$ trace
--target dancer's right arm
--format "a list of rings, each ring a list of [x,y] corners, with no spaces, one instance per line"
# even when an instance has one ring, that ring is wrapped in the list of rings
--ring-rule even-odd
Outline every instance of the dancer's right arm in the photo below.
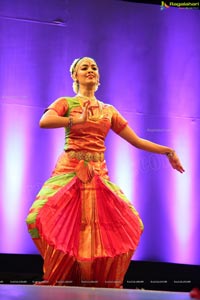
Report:
[[[39,122],[39,126],[42,128],[54,128],[67,127],[71,125],[81,124],[85,122],[87,118],[87,114],[89,102],[83,107],[82,114],[81,113],[80,117],[72,117],[59,116],[57,112],[54,110],[50,109],[45,112],[41,118]]]

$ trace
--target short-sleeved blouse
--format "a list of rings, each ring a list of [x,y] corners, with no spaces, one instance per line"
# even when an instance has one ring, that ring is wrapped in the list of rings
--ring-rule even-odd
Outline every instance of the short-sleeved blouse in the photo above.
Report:
[[[119,134],[121,130],[125,128],[128,123],[126,119],[111,105],[98,101],[99,111],[98,117],[94,120],[88,118],[87,121],[81,124],[73,124],[72,128],[65,127],[65,140],[64,151],[78,151],[101,152],[105,152],[106,147],[104,142],[109,130],[112,129],[115,133]],[[47,109],[52,109],[56,111],[59,116],[70,117],[79,117],[82,113],[82,107],[78,97],[63,97],[55,100]],[[94,107],[89,105],[88,110],[92,111]]]

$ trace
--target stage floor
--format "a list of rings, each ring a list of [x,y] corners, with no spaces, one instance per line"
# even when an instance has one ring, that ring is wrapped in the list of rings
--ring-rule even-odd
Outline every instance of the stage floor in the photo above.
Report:
[[[0,299],[5,300],[69,300],[112,300],[110,299],[119,300],[187,300],[191,299],[189,293],[183,292],[152,291],[148,290],[119,289],[93,288],[71,287],[62,287],[40,286],[28,285],[0,284]]]

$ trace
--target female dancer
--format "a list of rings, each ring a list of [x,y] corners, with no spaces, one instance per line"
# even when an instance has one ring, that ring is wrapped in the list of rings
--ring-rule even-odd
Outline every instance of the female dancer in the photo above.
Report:
[[[99,70],[95,61],[87,56],[74,61],[70,69],[73,81],[73,88],[76,93],[75,97],[63,97],[56,100],[47,108],[40,121],[40,128],[65,128],[65,138],[64,151],[59,157],[50,179],[45,182],[30,210],[26,221],[32,238],[41,254],[44,260],[44,280],[39,284],[107,287],[120,288],[132,256],[138,245],[143,229],[143,225],[138,213],[117,185],[110,181],[104,156],[105,148],[104,140],[110,128],[121,137],[137,148],[152,152],[166,155],[172,167],[182,173],[184,170],[175,151],[169,147],[160,145],[141,138],[129,127],[128,123],[115,108],[96,99],[95,94],[99,84]]]

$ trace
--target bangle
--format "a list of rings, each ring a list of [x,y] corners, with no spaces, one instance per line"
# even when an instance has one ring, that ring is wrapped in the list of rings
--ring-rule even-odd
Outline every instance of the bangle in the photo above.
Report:
[[[166,155],[169,159],[173,157],[175,152],[174,150],[170,152],[165,153],[167,154]]]
[[[70,128],[72,127],[73,123],[73,118],[71,117],[69,117],[69,122],[67,127]]]

